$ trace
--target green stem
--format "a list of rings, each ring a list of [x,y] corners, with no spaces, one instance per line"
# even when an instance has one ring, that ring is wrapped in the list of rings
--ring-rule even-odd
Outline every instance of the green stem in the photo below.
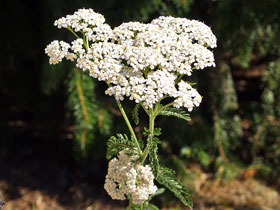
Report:
[[[181,80],[184,75],[182,74],[175,80],[175,84],[176,84]]]
[[[73,31],[73,28],[72,30],[69,26],[67,29],[73,33],[77,38],[81,38]]]
[[[129,201],[129,206],[128,204],[127,210],[131,210],[133,204],[131,198]]]
[[[119,100],[115,98],[116,101],[119,108],[126,123],[132,136],[132,138],[136,146],[138,151],[138,154],[141,158],[142,152],[140,146],[137,140],[137,138],[132,127],[126,114]]]
[[[153,138],[154,128],[154,123],[155,117],[154,116],[150,116],[149,119],[149,128],[150,134]]]
[[[173,101],[157,109],[156,113],[155,111],[155,115],[156,117],[159,113],[159,112],[168,107],[173,105],[175,102]]]
[[[154,128],[154,123],[156,115],[155,117],[152,112],[149,116],[149,137],[147,138],[153,138]],[[149,149],[148,146],[146,146],[142,156],[140,160],[140,163],[143,165],[149,153]]]
[[[174,103],[174,101],[167,104],[161,107],[160,104],[160,100],[155,106],[154,110],[152,109],[149,110],[149,112],[145,110],[146,112],[149,116],[149,138],[153,138],[154,132],[154,123],[155,119],[161,110],[162,110],[168,107],[173,105]],[[143,154],[141,158],[140,157],[140,162],[143,166],[145,160],[147,157],[149,153],[149,148],[146,146],[143,152]],[[162,100],[164,98],[163,96]]]
[[[88,41],[88,36],[87,38],[83,32],[83,38],[84,46],[85,46],[87,53],[89,48]]]

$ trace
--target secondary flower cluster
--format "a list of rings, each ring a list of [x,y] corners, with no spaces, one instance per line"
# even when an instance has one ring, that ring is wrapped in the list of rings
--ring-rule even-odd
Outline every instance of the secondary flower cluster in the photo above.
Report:
[[[70,44],[60,41],[53,41],[45,50],[49,56],[51,65],[59,62],[64,58],[71,60],[76,60],[76,66],[85,71],[89,71],[90,76],[96,78],[100,81],[105,81],[109,86],[105,93],[109,95],[114,95],[117,99],[122,100],[127,97],[137,103],[141,103],[147,109],[151,108],[164,97],[174,97],[174,107],[185,107],[190,111],[201,103],[201,97],[198,92],[187,83],[181,80],[183,75],[190,76],[194,70],[203,69],[207,67],[215,66],[213,53],[207,48],[212,48],[216,47],[216,38],[209,27],[199,21],[191,20],[184,18],[164,17],[160,17],[147,24],[136,22],[132,22],[124,23],[112,30],[105,22],[104,17],[90,9],[80,9],[72,15],[68,15],[54,22],[58,28],[66,28],[73,32],[77,37],[78,32],[83,34],[83,39],[79,38],[75,40]]]
[[[124,200],[126,199],[126,196],[130,196],[134,204],[142,204],[148,200],[149,195],[156,193],[157,187],[153,184],[154,177],[151,171],[151,169],[148,165],[144,166],[135,164],[135,159],[136,161],[137,156],[130,156],[126,153],[128,153],[128,148],[119,153],[118,158],[114,158],[109,162],[108,173],[107,173],[104,187],[107,192],[113,199]]]

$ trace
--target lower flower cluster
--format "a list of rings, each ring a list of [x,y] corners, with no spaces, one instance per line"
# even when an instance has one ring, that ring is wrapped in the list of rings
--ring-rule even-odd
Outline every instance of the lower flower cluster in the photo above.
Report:
[[[107,192],[113,199],[124,200],[128,197],[130,197],[133,204],[142,204],[147,201],[150,195],[156,192],[157,188],[154,184],[153,179],[154,181],[154,176],[151,169],[148,165],[144,166],[136,164],[135,160],[137,159],[137,155],[131,156],[128,155],[128,148],[119,153],[118,158],[114,158],[109,162],[108,173],[107,173],[104,187]]]

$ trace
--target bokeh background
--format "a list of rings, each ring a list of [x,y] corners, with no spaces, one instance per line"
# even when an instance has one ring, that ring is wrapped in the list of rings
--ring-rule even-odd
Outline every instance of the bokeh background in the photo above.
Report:
[[[280,201],[280,25],[280,0],[90,0],[49,0],[31,1],[12,0],[1,2],[0,82],[0,200],[7,201],[4,210],[26,210],[65,209],[69,210],[94,209],[119,209],[126,206],[126,202],[112,201],[103,189],[103,185],[107,168],[106,151],[106,142],[110,135],[128,132],[113,99],[104,94],[105,86],[85,74],[82,78],[75,73],[73,64],[67,62],[54,66],[48,65],[48,57],[44,53],[44,47],[55,39],[71,42],[74,38],[68,31],[60,30],[53,26],[54,21],[81,8],[91,8],[105,16],[107,22],[113,27],[128,21],[148,22],[161,15],[170,15],[203,21],[211,27],[218,40],[218,47],[214,51],[217,67],[195,72],[190,81],[196,82],[196,87],[203,96],[203,103],[191,113],[192,120],[188,123],[182,120],[162,117],[157,119],[156,124],[163,128],[162,145],[159,149],[161,162],[176,170],[180,180],[190,188],[194,202],[194,209],[206,210],[217,209],[278,210]],[[163,209],[185,209],[171,194],[166,193],[161,197],[152,201]],[[147,122],[144,113],[140,113],[141,123],[134,128],[138,136]],[[127,112],[133,110],[133,105],[128,101],[124,101]]]

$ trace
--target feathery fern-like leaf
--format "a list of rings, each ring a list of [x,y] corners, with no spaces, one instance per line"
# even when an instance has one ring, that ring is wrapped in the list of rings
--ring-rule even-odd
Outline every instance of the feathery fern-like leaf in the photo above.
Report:
[[[159,170],[159,173],[156,179],[159,183],[163,185],[167,188],[172,192],[173,192],[176,197],[180,199],[182,203],[192,209],[193,207],[193,203],[189,192],[186,187],[183,186],[179,181],[175,175],[175,172],[171,169],[164,167],[161,166]]]
[[[137,150],[135,150],[135,146],[131,140],[124,134],[118,134],[115,136],[111,136],[108,141],[107,144],[107,150],[106,157],[107,159],[111,159],[114,155],[115,156],[121,151],[127,148],[130,148],[131,153],[132,153]]]
[[[152,204],[144,204],[143,209],[146,210],[158,210],[160,209],[156,206]]]
[[[156,177],[158,176],[159,168],[158,152],[158,148],[157,144],[160,142],[158,138],[154,137],[151,136],[151,134],[148,138],[147,143],[147,147],[148,147],[150,152],[149,153],[149,159],[151,168],[154,175]]]
[[[148,201],[149,201],[156,196],[159,195],[163,194],[165,192],[166,188],[159,188],[154,194],[150,195]]]
[[[134,121],[134,122],[137,126],[139,123],[139,110],[140,104],[136,104],[132,111],[132,117]]]
[[[85,147],[87,142],[94,140],[95,136],[95,132],[99,126],[97,126],[98,120],[98,112],[96,112],[99,108],[97,103],[95,99],[96,97],[93,90],[95,85],[93,80],[87,75],[83,75],[82,78],[75,68],[74,71],[69,73],[69,80],[68,82],[69,86],[68,93],[69,93],[68,98],[68,106],[75,119],[75,136],[77,140],[79,140],[81,147],[82,151],[85,151]]]
[[[154,136],[160,136],[161,134],[161,128],[154,128],[153,135]],[[149,136],[150,134],[150,130],[148,128],[144,127],[143,135],[145,136]]]
[[[184,111],[181,109],[176,108],[172,107],[168,107],[164,109],[159,112],[159,115],[169,116],[173,116],[184,120],[189,121],[191,120],[189,114]]]
[[[131,208],[133,210],[158,210],[160,209],[156,206],[152,204],[147,203],[147,204],[142,205],[138,205],[134,204]]]

